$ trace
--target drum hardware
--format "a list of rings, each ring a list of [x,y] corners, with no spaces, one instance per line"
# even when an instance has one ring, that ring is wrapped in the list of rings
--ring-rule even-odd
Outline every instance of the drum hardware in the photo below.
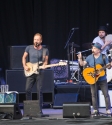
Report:
[[[93,43],[85,43],[81,46],[84,48],[88,49],[92,48]]]
[[[112,49],[110,49],[109,52],[110,54],[109,55],[111,58],[112,60]]]
[[[79,45],[74,43],[75,42],[71,42],[70,44],[69,42],[69,46],[77,47],[81,47]]]
[[[73,80],[73,83],[77,83],[81,82],[82,83],[86,81],[84,80],[82,74],[80,70],[80,68],[78,69],[73,72],[71,72],[71,80]]]
[[[79,75],[81,75],[79,74],[80,71],[79,71],[79,69],[74,71],[74,72],[71,73],[71,78],[73,81],[75,80],[75,82],[79,82]],[[76,78],[76,77],[78,77]],[[77,73],[77,74],[76,73]],[[76,76],[77,75],[77,76]]]

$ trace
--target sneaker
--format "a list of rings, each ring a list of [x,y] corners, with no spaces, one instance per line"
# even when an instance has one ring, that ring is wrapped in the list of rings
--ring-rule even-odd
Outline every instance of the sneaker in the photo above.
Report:
[[[112,114],[111,110],[106,110],[106,112],[109,116],[110,115]]]

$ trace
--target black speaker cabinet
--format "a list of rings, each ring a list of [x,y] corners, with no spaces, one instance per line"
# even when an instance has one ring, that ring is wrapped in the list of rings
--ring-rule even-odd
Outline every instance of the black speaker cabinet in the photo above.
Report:
[[[22,70],[6,70],[6,82],[9,86],[9,90],[11,91],[24,92],[25,92],[26,76],[25,78],[24,71]],[[32,92],[37,92],[36,85],[35,85],[32,90]]]
[[[23,116],[25,117],[30,116],[34,117],[38,117],[38,115],[40,111],[39,104],[38,100],[27,100],[29,101],[24,101],[24,107]]]
[[[8,103],[9,104],[5,103],[1,103],[0,106],[0,112],[12,114],[14,120],[15,119],[21,119],[22,117],[22,113],[21,112],[18,104],[14,104]]]
[[[23,69],[22,62],[22,57],[25,50],[26,46],[9,46],[8,49],[8,53],[9,67],[11,69]]]
[[[22,93],[24,92],[25,94],[25,90],[26,78],[24,74],[24,71],[22,70],[6,70],[6,82],[9,86],[9,91],[16,91]],[[46,69],[41,71],[41,76],[42,90],[43,94],[44,102],[53,103],[54,97],[54,82],[53,71],[50,69]],[[32,89],[32,92],[36,93],[37,91],[36,83]]]
[[[90,103],[67,103],[69,104],[66,103],[64,104],[63,105],[63,118],[72,118],[76,117],[79,118],[83,118],[90,117],[91,112],[90,109]]]
[[[45,92],[43,93],[48,92],[54,92],[54,80],[53,71],[50,69],[45,69],[47,70],[42,70],[41,73],[41,78],[42,88],[42,92]]]

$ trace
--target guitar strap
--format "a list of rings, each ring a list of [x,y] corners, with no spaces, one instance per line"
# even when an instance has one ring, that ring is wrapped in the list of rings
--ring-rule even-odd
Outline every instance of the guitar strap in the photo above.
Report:
[[[45,60],[45,58],[47,50],[46,48],[43,48],[42,52],[43,54],[42,53],[43,57],[42,62],[46,61]]]
[[[105,67],[106,64],[105,55],[106,54],[102,54],[102,59]],[[95,59],[93,55],[94,61],[94,66],[95,64]]]
[[[106,63],[105,58],[105,54],[102,54],[102,57],[104,65],[105,67]]]

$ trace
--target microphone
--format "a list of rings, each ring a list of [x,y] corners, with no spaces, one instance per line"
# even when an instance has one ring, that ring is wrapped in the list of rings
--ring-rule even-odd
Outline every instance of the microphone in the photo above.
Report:
[[[37,43],[34,45],[37,47],[40,45]]]
[[[75,53],[77,54],[85,52],[92,50],[93,49],[89,49],[87,50],[82,51]]]
[[[77,26],[76,28],[72,28],[71,30],[78,30],[79,28]]]

